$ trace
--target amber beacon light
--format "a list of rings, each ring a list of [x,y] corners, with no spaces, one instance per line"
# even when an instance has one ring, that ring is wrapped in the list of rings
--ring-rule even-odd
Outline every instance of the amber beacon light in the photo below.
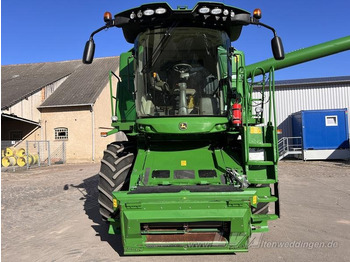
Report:
[[[109,12],[105,12],[104,15],[104,21],[107,22],[111,21],[112,19],[112,14]]]
[[[262,15],[261,9],[258,8],[254,10],[253,13],[254,18],[259,19],[261,19]]]

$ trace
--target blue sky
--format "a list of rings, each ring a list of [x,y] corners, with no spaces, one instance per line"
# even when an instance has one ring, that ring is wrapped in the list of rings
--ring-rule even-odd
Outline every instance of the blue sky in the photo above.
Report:
[[[110,11],[113,15],[124,10],[146,3],[156,2],[147,0],[126,1],[110,0],[59,0],[3,0],[1,11],[1,65],[59,61],[81,59],[84,46],[91,32],[103,25],[103,15],[104,11]],[[350,35],[350,20],[348,16],[350,5],[350,0],[302,0],[287,1],[275,0],[225,0],[220,2],[248,10],[252,12],[257,7],[261,8],[263,16],[261,21],[275,28],[278,34],[283,40],[285,51],[288,52],[345,36]],[[285,69],[276,72],[276,80],[316,77],[341,76],[350,74],[350,50],[326,58]],[[263,60],[272,56],[270,44],[272,33],[268,30],[254,26],[248,26],[243,29],[241,39],[231,44],[246,53],[246,63],[249,64]],[[96,49],[95,57],[116,56],[129,49],[131,45],[125,42],[121,29],[112,28],[105,32],[102,32],[95,36]],[[168,2],[174,9],[179,5],[185,5],[192,8],[198,1],[169,0]]]

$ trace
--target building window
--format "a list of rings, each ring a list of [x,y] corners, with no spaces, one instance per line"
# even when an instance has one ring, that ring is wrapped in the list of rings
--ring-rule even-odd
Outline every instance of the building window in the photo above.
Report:
[[[55,139],[58,140],[67,140],[68,138],[68,128],[61,127],[53,129],[55,130]]]
[[[325,118],[326,126],[338,126],[338,119],[336,115],[332,115],[334,116],[326,116]]]

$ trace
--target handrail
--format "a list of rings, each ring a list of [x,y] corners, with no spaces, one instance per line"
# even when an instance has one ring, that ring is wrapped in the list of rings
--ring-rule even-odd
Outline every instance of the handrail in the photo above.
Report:
[[[113,95],[113,91],[112,78],[113,76],[117,78],[119,84],[121,81],[120,77],[116,75],[113,71],[109,71],[109,77],[110,89],[111,105],[111,114],[113,116],[111,117],[116,116],[116,110],[118,106],[118,104],[117,97]],[[116,100],[116,107],[114,108],[113,98],[114,99]],[[117,83],[116,90],[116,95],[117,93],[118,85]]]
[[[274,74],[275,70],[273,66],[270,69],[269,74],[270,82],[269,87],[270,91],[272,89],[272,98],[271,96],[269,97],[270,101],[269,104],[271,104],[272,102],[273,118],[274,118],[273,127],[274,128],[273,137],[274,144],[275,146],[278,141],[278,138],[277,133],[275,129],[277,128],[277,114],[276,110],[275,93],[275,81]],[[274,150],[274,160],[277,164],[279,154],[278,147],[275,147]],[[270,85],[272,82],[272,87]]]
[[[273,145],[273,162],[276,164],[278,160],[279,151],[276,145],[278,141],[277,134],[275,131],[277,124],[275,94],[274,71],[274,67],[271,67],[268,72],[268,82],[265,74],[264,69],[260,68],[253,69],[253,74],[249,77],[247,75],[245,70],[241,69],[244,74],[244,97],[245,119],[244,137],[245,147],[245,155],[248,162],[249,156],[249,117],[253,117],[253,90],[255,82],[254,83],[255,74],[259,75],[260,72],[263,72],[263,76],[261,86],[262,90],[261,97],[255,99],[261,101],[263,107],[265,103],[265,88],[269,88],[267,90],[269,98],[267,122],[266,125],[267,127],[271,128],[272,134],[272,141],[270,141]],[[262,122],[263,115],[262,113],[260,121]],[[246,79],[250,78],[250,84]]]
[[[244,67],[239,67],[238,70],[239,74],[242,73],[243,73],[244,78],[243,76],[244,82],[243,83],[244,109],[244,130],[243,128],[244,136],[244,140],[245,160],[246,164],[249,160],[249,144],[248,146],[249,137],[248,139],[249,133],[249,122],[248,124],[249,106],[248,96],[247,94],[248,92],[246,82],[247,84],[247,78],[246,74],[245,69]]]
[[[293,154],[300,154],[300,153],[302,149],[302,137],[282,137],[278,142],[278,149],[280,157],[280,159],[288,155]]]

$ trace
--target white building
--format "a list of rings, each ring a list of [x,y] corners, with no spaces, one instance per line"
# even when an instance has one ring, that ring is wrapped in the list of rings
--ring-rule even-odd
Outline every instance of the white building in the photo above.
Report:
[[[286,136],[288,137],[292,136],[292,128],[291,115],[299,111],[304,110],[335,109],[347,108],[349,113],[350,107],[350,76],[342,76],[340,77],[331,77],[317,78],[301,79],[281,81],[276,81],[276,90],[275,94],[277,113],[277,121],[278,129],[282,129],[282,136]],[[348,121],[350,127],[350,115],[348,114]]]

